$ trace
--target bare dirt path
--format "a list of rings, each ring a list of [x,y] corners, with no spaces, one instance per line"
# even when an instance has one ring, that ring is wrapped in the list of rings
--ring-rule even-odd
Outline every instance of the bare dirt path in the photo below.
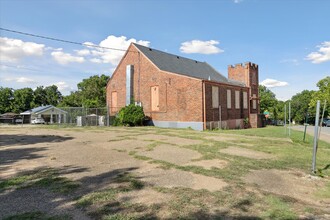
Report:
[[[310,204],[324,208],[329,201],[323,198],[314,203],[303,197],[307,195],[314,198],[315,187],[324,189],[326,181],[311,182],[287,171],[272,170],[246,170],[245,166],[257,167],[256,164],[261,163],[271,166],[271,162],[279,159],[277,155],[249,149],[255,141],[275,141],[265,137],[249,137],[241,135],[196,132],[187,130],[177,130],[149,128],[55,128],[33,126],[21,127],[0,127],[0,187],[0,219],[12,215],[38,211],[45,213],[49,216],[68,216],[74,219],[102,219],[108,214],[121,217],[136,217],[151,216],[155,218],[184,218],[212,219],[218,217],[231,219],[240,218],[259,219],[261,210],[265,209],[261,193],[251,196],[251,191],[244,188],[246,184],[255,191],[272,193],[276,195],[287,192],[284,196],[296,199],[298,203]],[[26,180],[25,172],[41,170],[55,170],[57,174],[40,180],[47,182],[27,186],[24,180],[31,184],[41,179]],[[67,187],[72,181],[80,186],[63,193],[53,190],[54,187]],[[278,137],[278,142],[292,146],[292,140]],[[244,157],[242,167],[236,166],[240,161],[239,157]],[[292,185],[298,186],[299,190],[292,190]]]

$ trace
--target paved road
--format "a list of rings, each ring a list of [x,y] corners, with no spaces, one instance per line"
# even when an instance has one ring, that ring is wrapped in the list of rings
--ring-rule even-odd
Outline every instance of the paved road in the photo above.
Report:
[[[321,131],[320,139],[329,143],[330,143],[330,127],[323,127],[322,126]],[[307,129],[307,133],[313,136],[314,134],[314,126],[308,126]],[[292,130],[293,129],[301,131],[304,131],[304,126],[300,125],[296,126],[292,126]]]

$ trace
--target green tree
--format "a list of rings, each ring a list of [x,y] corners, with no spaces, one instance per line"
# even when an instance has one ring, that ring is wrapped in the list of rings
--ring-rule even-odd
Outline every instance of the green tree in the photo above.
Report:
[[[281,101],[277,101],[276,108],[275,106],[276,112],[276,116],[274,112],[274,119],[279,120],[283,120],[286,118],[284,117],[285,113],[284,107],[286,103],[287,102]]]
[[[33,101],[33,90],[30,88],[21,88],[23,89],[18,89],[13,92],[13,96],[12,109],[13,112],[18,113],[31,109],[32,106],[31,105]]]
[[[101,76],[95,75],[87,79],[83,79],[83,81],[79,83],[78,84],[78,92],[81,99],[82,105],[85,107],[105,107],[106,105],[106,88],[107,82],[109,78],[108,76],[102,74]]]
[[[268,111],[271,113],[271,117],[275,118],[274,117],[274,113],[277,114],[276,107],[278,101],[277,100],[274,93],[264,86],[263,85],[259,85],[259,89],[260,105],[260,112],[262,113],[266,111]]]
[[[292,120],[293,120],[301,124],[303,124],[304,123],[306,119],[307,113],[311,113],[309,108],[309,104],[311,101],[312,97],[315,92],[313,91],[304,90],[300,93],[298,93],[291,98],[291,110]]]
[[[56,85],[52,85],[52,86],[45,87],[45,88],[42,86],[37,87],[34,91],[34,97],[32,106],[35,107],[42,105],[52,105],[57,106],[60,102],[62,99],[62,95],[57,86]]]
[[[60,91],[59,91],[57,86],[55,85],[51,85],[53,86],[49,86],[44,89],[46,96],[46,100],[47,100],[46,104],[49,105],[57,106],[60,102],[62,99],[62,95]]]
[[[325,117],[327,117],[329,115],[330,111],[330,77],[328,76],[318,82],[317,85],[319,89],[319,90],[314,93],[313,92],[312,98],[309,104],[309,105],[313,110],[314,115],[315,113],[315,112],[317,100],[320,100],[322,108],[323,108],[323,104],[326,99],[327,105],[327,107],[325,113]]]
[[[70,93],[72,94],[63,97],[61,101],[58,106],[61,107],[82,107],[82,103],[80,95],[81,94],[77,91],[73,92]]]
[[[33,103],[33,107],[35,107],[43,105],[47,105],[47,97],[46,92],[43,86],[39,86],[34,90],[33,94],[34,93]]]
[[[6,113],[7,112],[11,112],[12,110],[13,91],[13,89],[5,87],[6,88],[0,87],[0,114]]]

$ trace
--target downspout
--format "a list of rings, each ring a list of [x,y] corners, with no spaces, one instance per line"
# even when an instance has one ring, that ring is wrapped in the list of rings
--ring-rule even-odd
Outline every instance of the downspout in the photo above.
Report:
[[[203,106],[203,130],[206,130],[206,107],[205,92],[205,82],[206,81],[202,80],[202,94],[203,98],[202,96]]]
[[[248,100],[248,113],[249,125],[250,128],[251,124],[251,119],[250,114],[251,116],[250,108],[251,110],[250,102],[251,104],[250,88],[248,91],[249,102]]]
[[[140,53],[138,50],[138,102],[141,102],[140,93],[140,73],[141,67],[140,69],[141,65],[140,58]]]

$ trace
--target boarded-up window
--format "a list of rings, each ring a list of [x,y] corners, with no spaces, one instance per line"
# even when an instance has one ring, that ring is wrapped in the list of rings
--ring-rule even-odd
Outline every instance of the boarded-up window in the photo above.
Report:
[[[227,108],[230,109],[231,107],[231,90],[227,90]]]
[[[151,89],[151,111],[159,111],[159,86],[152,86]]]
[[[111,95],[111,111],[113,112],[117,112],[118,110],[117,97],[117,95],[118,97],[117,92],[112,92]]]
[[[214,108],[218,108],[219,106],[219,88],[215,86],[212,86],[212,107]]]
[[[235,109],[239,109],[240,107],[240,91],[235,91]]]
[[[247,92],[243,92],[243,108],[246,109],[248,108]]]
[[[256,109],[257,107],[257,100],[255,98],[256,98],[256,94],[253,94],[253,98],[255,99],[252,100],[253,109]]]

